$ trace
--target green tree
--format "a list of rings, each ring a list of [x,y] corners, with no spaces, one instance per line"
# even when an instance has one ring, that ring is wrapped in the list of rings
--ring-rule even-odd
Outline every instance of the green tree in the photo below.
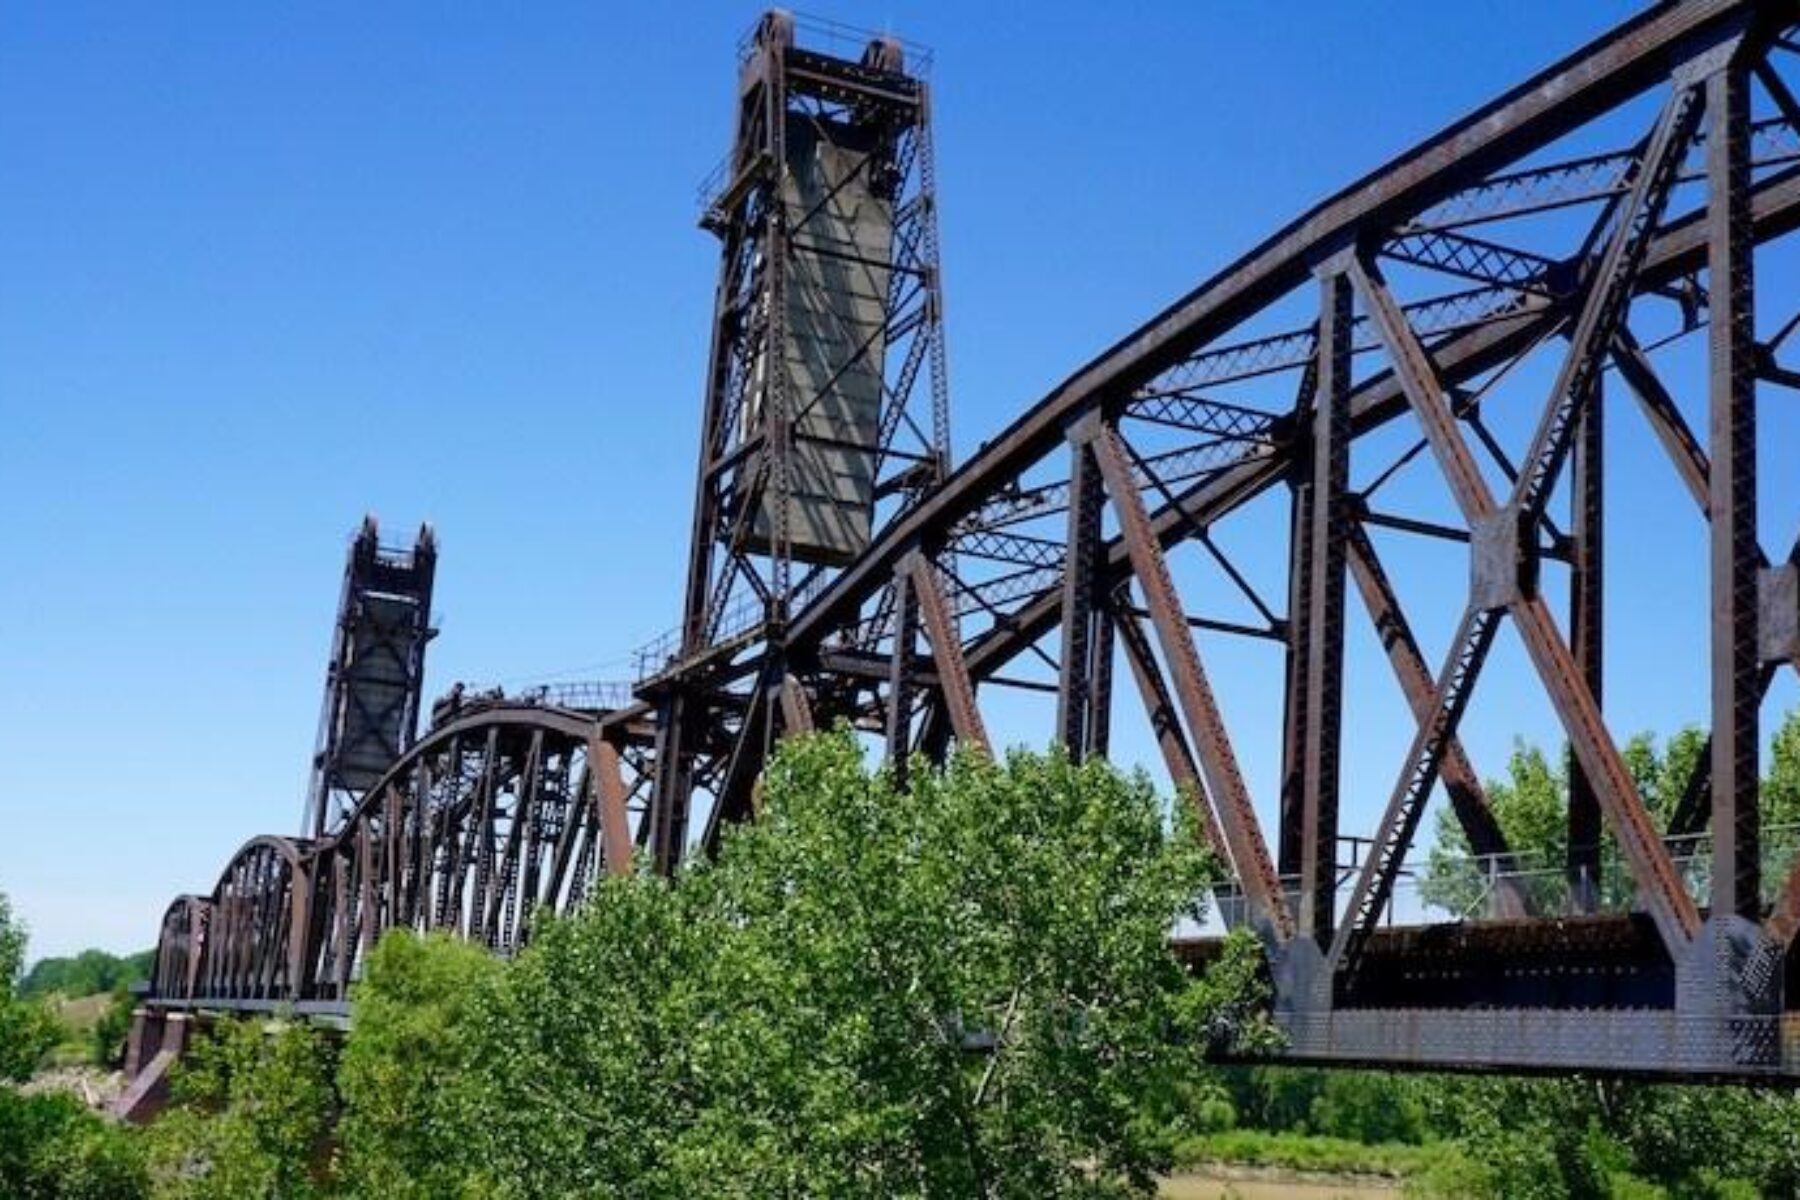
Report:
[[[11,1200],[134,1200],[147,1194],[148,1180],[139,1147],[128,1132],[92,1112],[70,1094],[58,1092],[28,1095],[0,1086],[0,1194]]]
[[[132,1017],[137,1003],[130,991],[121,986],[114,990],[105,1009],[90,1032],[90,1057],[94,1065],[110,1070],[116,1070],[124,1064]]]
[[[4,893],[0,893],[0,1083],[27,1080],[59,1035],[57,1020],[41,1000],[21,997],[18,988],[28,932],[13,915],[10,902]]]
[[[1556,912],[1568,907],[1569,895],[1565,869],[1568,853],[1568,754],[1550,757],[1540,747],[1516,743],[1502,778],[1486,781],[1487,799],[1521,871],[1518,884],[1538,910]],[[1681,730],[1660,746],[1652,734],[1637,734],[1626,743],[1620,753],[1657,826],[1666,829],[1706,745],[1705,733],[1692,727]],[[1482,916],[1493,886],[1486,864],[1474,860],[1466,836],[1451,812],[1441,810],[1420,890],[1423,899],[1457,916]],[[1630,881],[1619,866],[1611,831],[1602,833],[1601,856],[1606,865],[1599,898],[1603,907],[1617,907],[1630,899]],[[1794,744],[1793,780],[1795,817],[1800,818],[1800,714],[1794,714],[1782,727]],[[1764,783],[1765,806],[1774,786],[1772,777]]]
[[[355,1020],[343,1050],[336,1078],[345,1110],[338,1127],[344,1179],[355,1194],[383,1198],[437,1198],[456,1194],[462,1180],[480,1169],[467,1160],[468,1142],[462,1131],[467,1115],[458,1083],[469,1063],[468,1014],[475,998],[503,965],[483,948],[439,933],[423,939],[406,930],[388,932],[368,957],[364,977],[352,990]]]
[[[58,1024],[42,999],[20,997],[19,988],[27,931],[13,916],[8,899],[0,892],[0,1196],[22,1200],[124,1200],[143,1195],[146,1179],[137,1148],[125,1135],[66,1094],[25,1095],[8,1085],[27,1080],[58,1036]]]
[[[71,998],[113,991],[148,978],[155,952],[149,949],[123,958],[98,949],[88,949],[75,956],[44,958],[34,963],[20,987],[21,995],[35,997],[58,993]]]
[[[307,1025],[257,1019],[221,1021],[208,1036],[194,1043],[172,1083],[176,1105],[149,1129],[149,1162],[157,1196],[176,1200],[300,1200],[323,1193],[327,1177],[328,1142],[335,1105],[332,1083],[333,1055],[327,1038]]]
[[[675,885],[643,877],[607,881],[574,918],[542,925],[521,958],[478,992],[463,1075],[465,1135],[488,1178],[465,1174],[464,1185],[512,1195],[1087,1196],[1148,1193],[1166,1158],[1142,1110],[1175,1065],[1197,1069],[1206,1051],[1267,1045],[1258,949],[1239,937],[1207,977],[1196,980],[1168,952],[1168,929],[1200,896],[1210,868],[1189,828],[1170,829],[1149,784],[1096,763],[1075,767],[1059,756],[961,757],[942,773],[920,768],[907,792],[865,769],[853,738],[840,734],[788,742],[766,772],[762,818],[730,834],[716,865],[689,868]]]

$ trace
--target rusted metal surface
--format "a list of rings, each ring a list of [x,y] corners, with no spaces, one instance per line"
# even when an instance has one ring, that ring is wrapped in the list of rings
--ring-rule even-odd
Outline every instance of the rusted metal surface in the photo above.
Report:
[[[1339,768],[1342,721],[1346,540],[1348,523],[1350,350],[1351,285],[1341,270],[1330,270],[1322,277],[1317,360],[1310,433],[1308,493],[1304,609],[1290,615],[1289,626],[1302,632],[1296,642],[1301,673],[1296,680],[1305,688],[1304,724],[1298,737],[1301,801],[1299,931],[1327,945],[1335,931],[1339,814]]]
[[[1706,80],[1710,322],[1709,327],[1709,483],[1712,652],[1710,787],[1714,857],[1712,903],[1714,913],[1732,913],[1753,921],[1761,918],[1759,827],[1759,733],[1761,649],[1757,634],[1760,573],[1757,510],[1756,330],[1753,285],[1753,250],[1748,209],[1750,80],[1745,66],[1734,59]]]
[[[991,753],[988,736],[977,705],[975,693],[963,656],[962,640],[939,585],[935,567],[920,554],[909,559],[909,587],[916,601],[938,674],[943,700],[954,735],[965,748]]]
[[[1434,711],[1435,690],[1433,680],[1393,588],[1365,531],[1353,523],[1347,539],[1348,560],[1351,573],[1414,718],[1423,724]],[[1493,861],[1502,880],[1499,892],[1501,912],[1507,916],[1522,916],[1528,904],[1516,881],[1519,870],[1480,781],[1458,738],[1450,737],[1440,757],[1439,774],[1447,792],[1451,808],[1463,830],[1473,854]]]
[[[1116,433],[1101,427],[1092,440],[1096,461],[1117,514],[1159,643],[1173,679],[1173,688],[1220,828],[1256,921],[1266,922],[1279,940],[1293,935],[1293,921],[1212,689],[1182,613],[1178,596]]]
[[[167,1004],[341,1003],[367,949],[385,928],[448,928],[509,953],[527,940],[533,912],[567,910],[602,872],[675,870],[757,809],[757,778],[780,736],[844,722],[882,746],[895,772],[1001,732],[990,698],[1012,690],[1054,699],[1053,739],[1077,759],[1108,753],[1118,721],[1146,723],[1171,783],[1193,803],[1267,949],[1294,1055],[1315,1061],[1755,1077],[1800,1073],[1785,953],[1800,923],[1800,871],[1765,902],[1757,786],[1760,706],[1776,673],[1800,656],[1800,571],[1764,552],[1757,515],[1757,387],[1800,384],[1779,357],[1793,300],[1757,311],[1755,251],[1800,229],[1800,143],[1788,1],[1693,0],[1652,8],[1317,206],[1103,352],[951,469],[927,91],[898,42],[877,36],[858,60],[814,51],[791,18],[766,17],[740,60],[735,143],[704,220],[721,241],[719,296],[704,390],[689,576],[677,632],[650,652],[629,705],[578,711],[506,701],[447,711],[313,841],[251,843],[211,894],[178,902],[165,917],[155,985]],[[1603,414],[1607,370],[1630,392],[1709,529],[1708,571],[1711,745],[1667,829],[1653,821],[1605,718],[1609,534],[1639,517],[1605,463],[1625,409]],[[1571,745],[1567,859],[1547,867],[1567,898],[1546,902],[1508,845],[1458,732],[1496,636],[1509,623]],[[1417,726],[1375,829],[1342,827],[1340,747],[1359,705],[1344,676],[1347,574]],[[1282,648],[1281,710],[1247,715],[1281,732],[1274,856],[1222,711],[1241,703],[1211,666],[1219,637]],[[1488,875],[1482,906],[1460,926],[1388,929],[1424,817],[1441,794]],[[1691,426],[1662,345],[1706,329],[1705,439]],[[837,171],[848,154],[880,220],[853,223],[787,172]],[[1422,591],[1379,537],[1466,557],[1466,585]],[[884,286],[806,295],[832,254]],[[807,479],[826,459],[856,476],[829,505]],[[1449,500],[1432,508],[1389,480],[1411,467]],[[1273,584],[1234,547],[1274,546],[1284,574]],[[1115,705],[1111,673],[1121,657],[1136,695]],[[1285,520],[1258,500],[1287,488]],[[846,421],[842,438],[821,432],[826,411]],[[808,238],[830,227],[854,253]]]

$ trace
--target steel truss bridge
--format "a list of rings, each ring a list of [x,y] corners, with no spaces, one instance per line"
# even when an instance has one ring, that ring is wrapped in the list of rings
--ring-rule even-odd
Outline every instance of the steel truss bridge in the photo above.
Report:
[[[1220,909],[1261,936],[1293,1060],[1450,1068],[1595,1071],[1738,1079],[1800,1076],[1800,870],[1765,844],[1757,786],[1763,697],[1782,666],[1800,663],[1800,548],[1783,541],[1795,524],[1758,506],[1759,405],[1800,383],[1787,355],[1796,299],[1758,294],[1756,265],[1800,226],[1800,5],[1748,0],[1685,0],[1653,7],[1316,206],[1092,360],[956,466],[950,462],[927,87],[917,52],[883,37],[843,54],[782,14],[770,14],[740,49],[736,142],[704,204],[723,249],[682,623],[618,697],[451,695],[429,725],[358,777],[342,764],[388,711],[416,712],[430,579],[349,577],[306,836],[251,839],[207,893],[178,897],[165,913],[137,1064],[157,1050],[159,1013],[282,1006],[341,1014],[367,948],[386,928],[444,928],[510,954],[539,910],[568,910],[603,872],[669,871],[753,814],[759,769],[779,736],[845,720],[884,744],[894,766],[988,743],[982,700],[1016,688],[1055,703],[1051,738],[1077,757],[1108,754],[1116,721],[1141,722],[1234,879]],[[1705,531],[1705,558],[1660,568],[1709,581],[1710,740],[1671,819],[1653,817],[1603,716],[1604,536],[1641,519],[1636,506],[1608,505],[1607,424],[1643,421],[1673,471],[1647,465],[1689,497]],[[1497,637],[1509,625],[1571,747],[1566,887],[1554,901],[1528,886],[1458,734]],[[1363,609],[1416,725],[1373,829],[1340,828],[1347,632]],[[1441,796],[1492,883],[1482,912],[1457,922],[1395,924],[1393,901],[1430,799]],[[1268,646],[1285,675],[1267,712],[1215,689],[1207,649],[1238,639]],[[1279,787],[1261,821],[1220,705],[1281,732]],[[1396,547],[1432,543],[1467,584],[1411,597]],[[1230,548],[1250,540],[1284,561],[1285,593],[1265,597]],[[1684,346],[1705,357],[1698,388],[1675,383],[1668,362]],[[408,620],[370,618],[369,596],[413,600]],[[1197,938],[1178,947],[1199,962],[1214,943]],[[393,671],[366,669],[383,645]]]

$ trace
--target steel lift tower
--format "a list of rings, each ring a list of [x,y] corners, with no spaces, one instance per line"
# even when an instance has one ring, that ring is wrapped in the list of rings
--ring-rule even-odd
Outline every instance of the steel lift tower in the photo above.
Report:
[[[350,547],[327,672],[324,699],[301,835],[317,839],[335,828],[416,739],[426,646],[435,633],[429,621],[437,551],[431,526],[421,526],[412,550],[381,546],[375,517],[367,515]]]
[[[928,94],[919,53],[886,36],[868,41],[858,57],[839,57],[797,44],[795,18],[780,11],[767,14],[740,48],[735,145],[705,197],[701,225],[719,237],[721,252],[698,463],[689,571],[681,628],[640,661],[640,694],[656,704],[659,731],[649,847],[658,869],[671,869],[682,853],[695,792],[710,795],[712,824],[748,813],[751,785],[777,732],[808,723],[815,663],[790,657],[782,632],[789,615],[867,547],[874,530],[938,483],[948,472],[949,438]],[[842,40],[843,30],[808,23],[808,39]]]

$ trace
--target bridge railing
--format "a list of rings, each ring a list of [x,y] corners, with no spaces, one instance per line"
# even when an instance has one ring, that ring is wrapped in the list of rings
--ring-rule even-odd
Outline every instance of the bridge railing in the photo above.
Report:
[[[1515,919],[1522,915],[1554,917],[1593,913],[1624,913],[1645,911],[1635,881],[1614,842],[1598,847],[1598,871],[1582,865],[1572,870],[1563,859],[1532,851],[1511,855],[1458,855],[1434,851],[1404,863],[1381,921],[1384,927],[1406,927],[1457,922],[1482,922]],[[1683,888],[1701,908],[1711,902],[1712,836],[1704,832],[1664,839]],[[1800,856],[1800,824],[1785,824],[1762,829],[1760,850],[1764,903],[1773,903],[1790,867]],[[1244,896],[1234,883],[1215,887],[1201,931],[1212,933],[1241,924],[1247,915]],[[1364,848],[1359,840],[1346,839],[1339,867],[1339,901],[1349,896]],[[1290,907],[1299,904],[1300,876],[1280,877]]]

